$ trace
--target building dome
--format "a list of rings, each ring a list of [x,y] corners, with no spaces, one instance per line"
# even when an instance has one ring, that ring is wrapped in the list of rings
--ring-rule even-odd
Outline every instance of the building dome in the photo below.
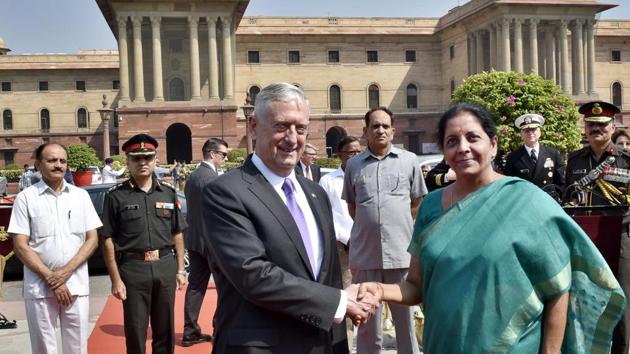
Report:
[[[7,52],[11,51],[6,45],[6,44],[3,38],[1,36],[0,39],[0,55],[5,55]]]

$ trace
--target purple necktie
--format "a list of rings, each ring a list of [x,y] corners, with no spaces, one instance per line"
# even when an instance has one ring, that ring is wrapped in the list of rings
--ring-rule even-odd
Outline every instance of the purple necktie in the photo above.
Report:
[[[310,236],[306,221],[303,213],[297,203],[295,197],[293,185],[292,181],[286,177],[282,186],[282,189],[287,199],[287,206],[300,232],[313,272],[316,271],[315,263]],[[314,278],[318,278],[316,274]]]

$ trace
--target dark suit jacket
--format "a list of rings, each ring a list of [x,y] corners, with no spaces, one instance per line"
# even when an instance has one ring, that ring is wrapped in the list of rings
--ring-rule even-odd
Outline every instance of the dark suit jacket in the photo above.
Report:
[[[321,172],[320,167],[316,164],[312,164],[310,167],[312,176],[314,182],[319,183],[319,181],[321,177]],[[295,170],[296,174],[300,176],[304,176],[304,173],[302,167],[302,165],[299,161],[295,168]]]
[[[552,148],[540,144],[540,152],[539,150],[536,166],[528,153],[524,146],[513,152],[508,155],[505,170],[505,175],[519,177],[532,182],[541,188],[551,184],[563,188],[565,181],[565,163],[559,152]]]
[[[217,172],[205,163],[201,163],[190,175],[185,186],[185,193],[187,205],[187,218],[188,228],[184,231],[185,248],[201,254],[207,254],[206,245],[206,238],[204,237],[205,223],[203,222],[202,207],[202,202],[203,190],[207,184],[218,176]]]
[[[318,280],[314,280],[308,257],[297,226],[283,201],[255,166],[249,157],[243,166],[221,176],[206,187],[203,194],[203,210],[211,256],[217,265],[214,275],[218,293],[218,305],[215,315],[213,353],[348,353],[345,324],[332,324],[339,301],[341,284],[341,275],[330,203],[323,189],[318,185],[301,177],[297,178],[308,199],[323,238],[324,255]]]
[[[425,178],[425,183],[429,192],[449,185],[455,181],[450,181],[446,182],[445,177],[450,167],[446,162],[444,159],[428,172]]]

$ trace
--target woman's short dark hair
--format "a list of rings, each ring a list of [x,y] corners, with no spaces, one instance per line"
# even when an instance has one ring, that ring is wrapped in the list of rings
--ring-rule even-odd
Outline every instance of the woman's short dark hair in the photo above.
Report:
[[[612,142],[616,144],[616,140],[622,135],[629,139],[630,139],[630,133],[627,129],[619,128],[613,133],[612,138]]]
[[[467,112],[476,117],[479,123],[490,139],[492,139],[497,135],[497,131],[495,121],[487,110],[477,104],[467,103],[460,103],[450,107],[441,117],[438,124],[438,144],[441,150],[443,148],[446,126],[451,119],[463,112]]]

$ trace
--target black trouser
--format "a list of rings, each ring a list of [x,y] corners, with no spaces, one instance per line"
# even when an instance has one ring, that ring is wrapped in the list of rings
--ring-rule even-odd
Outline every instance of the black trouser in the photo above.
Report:
[[[133,259],[122,259],[119,266],[120,275],[126,287],[127,299],[123,301],[124,315],[124,325],[127,354],[143,354],[146,350],[145,345],[149,320],[151,321],[152,335],[152,354],[174,354],[175,337],[174,330],[174,310],[177,264],[173,253],[162,257],[159,261],[149,262]]]
[[[211,273],[209,265],[209,259],[202,254],[188,249],[189,260],[190,264],[189,282],[185,296],[184,317],[185,322],[183,336],[192,336],[201,334],[201,329],[198,323],[199,314],[208,285]]]

